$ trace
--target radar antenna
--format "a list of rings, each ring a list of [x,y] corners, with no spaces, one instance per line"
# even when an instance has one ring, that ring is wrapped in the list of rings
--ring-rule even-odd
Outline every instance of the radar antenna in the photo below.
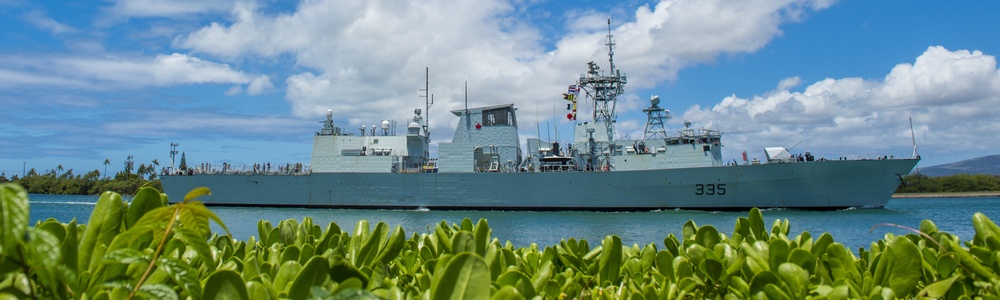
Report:
[[[651,106],[642,110],[648,115],[645,131],[644,139],[666,138],[666,131],[664,121],[670,119],[670,112],[658,106],[660,99],[657,95],[653,95],[650,99]]]

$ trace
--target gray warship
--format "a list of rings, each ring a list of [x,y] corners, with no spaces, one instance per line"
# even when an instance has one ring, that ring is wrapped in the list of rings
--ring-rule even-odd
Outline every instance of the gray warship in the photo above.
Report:
[[[437,159],[430,156],[428,123],[419,108],[407,122],[405,134],[395,134],[389,121],[356,131],[335,126],[332,111],[328,111],[321,130],[315,134],[310,164],[306,167],[288,167],[276,172],[270,170],[238,171],[225,168],[221,171],[173,172],[160,177],[166,194],[176,201],[194,188],[208,186],[213,194],[199,198],[207,205],[381,209],[638,211],[668,209],[741,210],[752,208],[792,208],[822,210],[856,207],[884,207],[902,179],[919,161],[915,148],[912,158],[887,157],[827,160],[807,155],[792,155],[785,147],[766,147],[763,161],[748,161],[727,163],[722,160],[722,132],[695,128],[685,120],[683,129],[671,136],[665,128],[670,112],[660,107],[659,97],[651,97],[644,134],[641,139],[615,139],[616,103],[628,79],[614,65],[614,43],[609,29],[607,44],[609,68],[606,72],[593,62],[588,63],[587,70],[563,95],[569,110],[567,118],[575,121],[578,100],[592,111],[588,121],[576,121],[570,145],[528,137],[522,150],[514,104],[467,108],[450,112],[460,119],[450,142],[439,142]],[[424,87],[424,112],[434,103]]]

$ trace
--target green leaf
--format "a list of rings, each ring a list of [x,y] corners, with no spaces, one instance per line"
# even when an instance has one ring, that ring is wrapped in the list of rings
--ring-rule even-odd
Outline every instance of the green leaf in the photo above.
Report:
[[[770,240],[768,244],[769,254],[769,262],[771,270],[777,270],[781,263],[787,262],[789,255],[789,245],[784,239],[776,238]]]
[[[166,273],[187,293],[190,298],[197,300],[202,298],[202,288],[199,281],[198,272],[186,263],[171,257],[161,256],[157,258],[156,265],[158,268]]]
[[[511,287],[515,289],[521,297],[528,298],[532,298],[535,296],[536,292],[529,277],[520,271],[514,270],[510,270],[501,275],[495,282],[502,287]]]
[[[894,294],[900,297],[908,297],[920,280],[922,265],[922,257],[920,252],[916,245],[908,238],[901,236],[895,239],[889,246],[892,250],[892,254],[895,256],[891,267],[892,267],[889,279],[889,287],[893,290]]]
[[[216,265],[212,253],[212,251],[206,239],[198,233],[191,230],[185,227],[182,227],[173,229],[174,234],[174,238],[184,242],[185,245],[196,252],[201,259],[204,266],[208,268],[208,271],[215,271]]]
[[[431,293],[430,298],[435,300],[444,299],[487,299],[490,295],[490,273],[487,265],[483,258],[471,252],[462,252],[451,258],[446,267],[442,270],[435,272],[433,281],[431,285]]]
[[[792,297],[783,291],[775,284],[767,284],[764,288],[764,292],[770,300],[787,299],[792,299]]]
[[[929,220],[923,220],[920,224],[919,231],[926,234],[930,235],[939,231],[936,225],[933,221]]]
[[[145,187],[140,189],[132,200],[128,208],[128,212],[125,219],[125,228],[130,228],[146,213],[162,206],[161,195],[155,188]]]
[[[840,278],[845,279],[859,286],[862,284],[862,276],[855,266],[855,258],[852,253],[847,250],[841,243],[832,243],[827,250],[827,259],[828,267],[832,274],[833,278]]]
[[[266,243],[269,239],[269,234],[273,228],[270,222],[266,220],[259,220],[257,226],[258,232],[258,236],[261,242],[265,242]],[[265,244],[264,246],[270,247],[270,244]]]
[[[612,235],[605,238],[602,245],[603,249],[599,263],[599,282],[603,285],[606,281],[616,285],[620,282],[619,278],[622,264],[622,247],[621,240],[618,236]]]
[[[342,260],[330,264],[329,275],[330,279],[341,284],[351,278],[357,278],[362,283],[362,287],[366,287],[368,283],[369,279],[366,275],[362,273],[356,268],[348,264],[347,261]]]
[[[1000,228],[984,214],[978,212],[973,215],[972,222],[974,228],[976,232],[974,240],[981,243],[987,241],[989,237],[1000,239]],[[996,251],[1000,251],[1000,249],[996,249],[997,245],[993,244],[990,250]]]
[[[59,245],[59,240],[49,232],[36,228],[29,228],[27,235],[28,237],[27,249],[28,253],[28,265],[37,278],[38,283],[50,289],[56,289],[60,292],[65,292],[65,289],[60,289],[63,284],[59,279],[60,277],[59,268],[65,268],[60,264],[61,256]]]
[[[208,188],[204,187],[200,187],[192,190],[188,192],[185,196],[183,201],[186,202],[190,201],[202,196],[208,195],[212,194]]]
[[[665,276],[671,281],[675,281],[673,279],[674,270],[673,272],[673,261],[674,257],[673,254],[666,250],[662,250],[657,253],[655,259],[655,263],[658,273]]]
[[[724,274],[724,267],[720,261],[713,259],[709,258],[704,260],[699,264],[699,268],[701,272],[708,276],[708,278],[714,282],[720,282]]]
[[[190,201],[185,203],[181,214],[182,222],[187,222],[195,221],[197,224],[186,224],[183,226],[189,226],[196,225],[195,229],[206,238],[211,235],[211,230],[209,221],[213,221],[223,229],[227,234],[231,234],[226,226],[218,216],[204,205],[204,203],[200,201]],[[191,216],[187,221],[184,220]]]
[[[765,230],[765,225],[762,213],[757,207],[752,208],[748,215],[750,230],[757,241],[767,241],[769,238],[769,236]]]
[[[249,298],[246,286],[239,274],[234,271],[222,269],[209,276],[205,284],[204,299],[244,299],[248,300]]]
[[[682,226],[682,230],[683,238],[685,241],[690,240],[694,238],[698,230],[698,228],[696,224],[693,220],[689,220]]]
[[[711,249],[721,240],[720,236],[717,230],[712,226],[705,225],[699,228],[697,231],[695,238],[696,243],[700,244],[706,248]]]
[[[65,266],[75,274],[79,271],[77,267],[78,262],[77,258],[78,252],[77,252],[79,243],[76,219],[75,218],[66,225],[66,234],[61,244],[62,264]]]
[[[476,245],[475,236],[471,232],[465,231],[460,231],[455,233],[452,237],[452,249],[453,253],[470,252],[475,253],[476,249]]]
[[[369,234],[362,231],[362,234],[354,237],[356,239],[363,239],[361,249],[357,252],[357,256],[354,262],[355,266],[371,266],[379,254],[380,246],[388,233],[388,225],[383,222],[378,222],[375,226],[374,230]]]
[[[277,299],[277,296],[272,294],[270,289],[262,283],[257,281],[247,281],[246,284],[246,288],[249,298],[253,300],[266,300]]]
[[[770,271],[762,271],[754,276],[751,280],[750,285],[750,294],[756,294],[764,291],[766,285],[771,284],[777,284],[780,282],[777,275]]]
[[[96,250],[100,245],[109,246],[121,231],[121,227],[123,216],[124,205],[120,195],[113,192],[106,192],[101,195],[96,204],[87,223],[84,233],[79,244],[78,255],[78,268],[81,270],[89,270],[92,261],[99,259],[99,257],[92,257]]]
[[[792,250],[789,254],[788,258],[788,262],[796,264],[802,267],[808,271],[812,271],[814,269],[814,265],[815,261],[813,256],[810,252],[800,248],[797,248]]]
[[[486,219],[480,219],[476,226],[474,232],[476,243],[476,253],[481,256],[485,256],[487,248],[487,244],[489,243],[491,230],[489,227]]]
[[[29,205],[27,193],[24,188],[12,183],[2,183],[0,186],[0,243],[0,264],[8,258],[15,256],[18,241],[24,238],[28,227],[29,215]]]
[[[778,274],[785,284],[793,293],[792,297],[799,299],[804,299],[809,287],[809,273],[803,268],[793,263],[786,263],[781,264],[778,268]]]
[[[945,296],[950,289],[955,280],[959,278],[958,274],[947,279],[941,280],[928,285],[918,293],[917,297],[941,298]]]
[[[499,290],[498,290],[496,294],[491,297],[491,299],[502,300],[515,300],[528,299],[518,291],[515,287],[509,286],[504,286]]]
[[[149,299],[154,299],[175,300],[179,299],[176,293],[170,286],[163,284],[144,284],[144,285],[139,287],[139,288],[136,292],[136,294],[144,298]],[[217,299],[226,299],[224,298],[214,298]]]
[[[296,275],[300,272],[301,266],[297,260],[289,260],[282,263],[274,280],[273,284],[273,288],[278,291],[287,291],[290,284],[294,279]]]
[[[830,244],[834,242],[832,235],[825,232],[819,236],[816,241],[813,245],[811,251],[812,257],[822,257],[825,253]]]
[[[397,226],[397,227],[387,240],[385,245],[381,251],[378,254],[375,261],[378,261],[384,264],[388,264],[399,255],[405,245],[406,237],[405,231],[403,230],[402,226]]]
[[[287,289],[288,297],[292,299],[309,299],[311,287],[320,286],[329,278],[329,265],[327,260],[321,256],[313,256],[300,271]]]
[[[109,263],[132,264],[148,264],[150,261],[151,254],[147,254],[135,249],[129,248],[122,248],[124,249],[119,249],[109,252],[103,257],[102,262]]]

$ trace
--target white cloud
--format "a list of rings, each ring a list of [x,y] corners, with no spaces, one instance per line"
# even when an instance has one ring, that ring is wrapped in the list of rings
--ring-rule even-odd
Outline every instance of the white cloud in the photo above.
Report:
[[[266,75],[262,75],[255,78],[251,81],[247,87],[247,95],[259,95],[267,92],[273,89],[274,87],[270,80],[270,77]]]
[[[173,17],[191,14],[219,12],[224,12],[233,6],[234,0],[172,0],[168,1],[158,0],[117,0],[111,8],[110,6],[110,11],[120,16],[127,17]]]
[[[26,13],[22,16],[23,19],[35,26],[42,29],[51,31],[55,34],[72,33],[77,31],[77,29],[59,22],[47,16],[43,11],[34,10]]]
[[[302,117],[320,117],[329,107],[341,116],[350,116],[363,123],[366,118],[408,117],[414,107],[423,106],[415,91],[423,86],[424,67],[430,67],[431,89],[438,103],[432,108],[431,127],[441,126],[435,117],[455,122],[446,112],[464,106],[463,82],[469,82],[470,105],[488,105],[513,102],[521,108],[522,121],[533,121],[537,102],[555,98],[584,71],[587,61],[606,62],[606,16],[593,12],[576,12],[575,20],[589,20],[596,24],[574,23],[571,33],[557,41],[555,49],[544,49],[541,34],[519,17],[517,6],[523,3],[494,0],[472,2],[433,0],[390,4],[374,1],[301,1],[295,11],[284,13],[266,13],[253,3],[239,3],[232,9],[232,23],[215,22],[192,33],[174,38],[173,46],[236,61],[255,56],[270,59],[286,56],[293,58],[300,69],[286,79],[286,96],[295,115]],[[779,25],[793,20],[792,13],[825,8],[824,2],[792,0],[763,0],[742,2],[670,0],[636,10],[634,22],[613,24],[619,65],[630,77],[629,89],[648,87],[674,77],[682,67],[711,61],[721,54],[753,52],[780,34]]]
[[[292,118],[272,115],[256,116],[251,117],[238,115],[228,115],[223,113],[199,111],[182,112],[161,110],[154,113],[144,114],[143,119],[129,120],[112,120],[100,126],[102,133],[110,135],[127,136],[165,136],[196,132],[200,135],[209,136],[213,134],[226,135],[230,137],[234,135],[286,135],[290,132],[300,132],[313,123],[310,119],[306,121]]]
[[[243,90],[242,86],[236,85],[237,86],[233,86],[224,93],[229,96],[233,96],[237,95],[242,94]]]
[[[150,58],[129,58],[107,57],[102,58],[82,57],[55,57],[26,59],[22,57],[6,57],[1,60],[10,69],[0,69],[0,77],[7,77],[11,79],[8,83],[89,89],[140,88],[152,86],[167,86],[193,84],[246,84],[251,82],[254,77],[233,69],[227,65],[207,61],[183,54],[176,53],[168,55],[160,55]],[[268,85],[260,81],[257,86],[262,89]]]
[[[711,108],[693,107],[684,114],[684,118],[730,133],[729,147],[732,155],[744,150],[756,151],[766,146],[789,146],[803,140],[803,146],[824,149],[833,155],[856,154],[861,155],[890,152],[909,155],[910,137],[908,118],[913,117],[918,142],[927,141],[925,152],[943,154],[959,149],[981,149],[989,146],[979,142],[984,138],[996,136],[995,130],[1000,122],[995,116],[1000,114],[1000,72],[996,69],[995,57],[976,51],[959,50],[951,51],[939,46],[930,47],[911,64],[898,64],[883,80],[866,80],[859,78],[826,79],[812,84],[802,92],[791,92],[788,78],[781,82],[777,91],[751,98],[727,97]]]
[[[878,97],[886,100],[885,105],[927,105],[954,104],[981,99],[986,96],[995,95],[995,88],[991,90],[990,86],[998,83],[996,73],[996,62],[993,56],[984,55],[979,51],[973,51],[961,50],[952,52],[940,46],[931,47],[912,64],[902,64],[895,66],[885,79],[886,84],[878,91]]]

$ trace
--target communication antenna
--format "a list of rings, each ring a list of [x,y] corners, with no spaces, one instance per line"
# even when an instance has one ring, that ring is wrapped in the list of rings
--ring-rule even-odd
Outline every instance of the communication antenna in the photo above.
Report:
[[[466,80],[465,82],[464,90],[465,96],[465,111],[464,111],[466,122],[466,130],[467,134],[471,137],[471,116],[469,112],[468,105],[468,84]]]
[[[912,158],[918,158],[919,156],[917,152],[917,145],[915,141],[915,136],[912,123],[912,117],[909,117],[909,121],[911,132],[911,137],[913,149]]]
[[[422,126],[426,136],[429,137],[429,109],[434,103],[433,98],[433,94],[429,94],[429,67],[425,67],[425,88],[419,90],[424,92],[424,95],[419,96],[425,98],[425,104],[424,123]]]
[[[911,132],[911,139],[913,147],[913,151],[912,158],[919,159],[919,156],[917,152],[917,146],[915,140],[915,136],[912,123],[912,117],[909,117],[909,120]],[[916,166],[917,181],[918,187],[919,189],[921,185],[921,182],[919,166]]]
[[[170,143],[171,148],[170,152],[171,166],[170,168],[172,172],[174,168],[174,165],[175,157],[178,152],[176,149],[179,144],[177,143]]]
[[[605,46],[608,46],[609,52],[609,57],[610,69],[611,73],[616,71],[613,60],[613,49],[616,44],[614,43],[611,28],[612,19],[608,17],[608,36],[607,34],[608,40]]]

